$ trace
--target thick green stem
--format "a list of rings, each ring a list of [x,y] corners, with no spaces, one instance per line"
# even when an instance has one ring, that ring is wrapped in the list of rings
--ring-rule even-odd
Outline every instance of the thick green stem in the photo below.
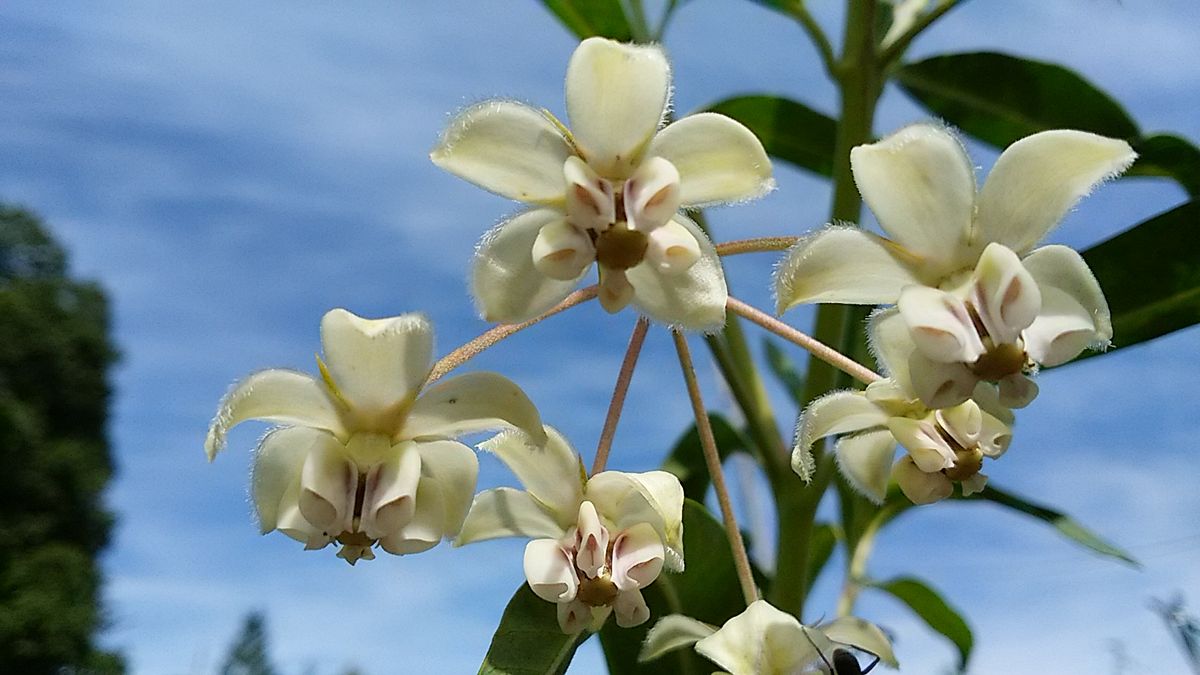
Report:
[[[834,155],[832,221],[857,222],[861,214],[862,201],[853,181],[849,158],[851,148],[870,141],[874,114],[882,85],[879,65],[876,59],[877,40],[875,35],[877,0],[849,0],[842,57],[836,69],[841,105]],[[800,616],[808,593],[807,574],[810,542],[817,507],[833,475],[832,458],[818,454],[817,469],[812,484],[806,487],[795,481],[786,485],[775,484],[779,523],[775,581],[769,598],[778,608]],[[846,354],[853,345],[853,329],[860,320],[859,313],[840,305],[824,305],[818,309],[814,337]],[[804,397],[805,403],[836,387],[842,379],[834,368],[814,358],[810,358],[806,374]]]

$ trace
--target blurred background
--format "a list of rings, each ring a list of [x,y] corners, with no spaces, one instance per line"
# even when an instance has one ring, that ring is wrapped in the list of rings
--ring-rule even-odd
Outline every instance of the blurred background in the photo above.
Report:
[[[441,354],[485,330],[465,290],[467,267],[480,234],[519,207],[436,170],[426,156],[452,112],[486,97],[506,96],[546,107],[565,119],[561,81],[576,40],[535,0],[400,3],[73,1],[7,0],[0,7],[0,307],[0,661],[27,653],[46,669],[146,674],[475,672],[509,595],[522,581],[520,541],[494,542],[348,566],[328,550],[311,554],[283,535],[258,536],[247,497],[250,451],[265,426],[238,428],[226,453],[209,466],[201,449],[205,428],[227,386],[255,369],[279,366],[313,371],[320,315],[335,306],[373,317],[423,310],[434,320]],[[948,503],[916,510],[883,534],[870,568],[876,577],[915,573],[936,585],[968,617],[977,641],[970,672],[1185,672],[1185,661],[1154,600],[1200,602],[1196,382],[1200,380],[1200,333],[1194,327],[1137,347],[1043,374],[1038,402],[1021,414],[1014,446],[988,472],[994,482],[1060,508],[1139,558],[1140,571],[1097,559],[1038,522],[982,504]],[[1115,96],[1144,127],[1200,140],[1200,6],[1192,0],[973,1],[952,12],[913,44],[909,57],[991,49],[1067,65]],[[678,12],[664,41],[675,68],[675,109],[684,113],[738,93],[779,92],[832,114],[836,96],[800,28],[748,0],[693,0]],[[594,302],[515,337],[471,363],[507,374],[590,458],[634,314],[605,315]],[[666,333],[651,332],[609,466],[630,471],[656,467],[691,417]],[[830,195],[825,180],[777,164],[778,190],[756,203],[710,211],[715,240],[802,233],[825,223]],[[1182,189],[1165,180],[1131,179],[1102,186],[1050,238],[1082,249],[1186,200]],[[867,592],[858,613],[893,630],[905,673],[951,671],[957,653],[896,601]],[[771,255],[730,260],[730,290],[754,305],[770,308]],[[770,551],[772,527],[751,466],[736,467],[739,508],[761,549]],[[886,92],[875,127],[880,134],[928,117],[898,90]],[[840,575],[827,571],[810,605],[832,614]],[[594,640],[580,649],[571,673],[602,672],[602,657]],[[701,366],[710,407],[733,410],[711,368]],[[499,463],[484,457],[479,487],[514,482]],[[809,3],[827,30],[836,36],[841,2]],[[796,410],[775,390],[779,419],[788,425]],[[996,152],[970,146],[984,175]],[[788,321],[805,328],[811,315],[799,310]]]

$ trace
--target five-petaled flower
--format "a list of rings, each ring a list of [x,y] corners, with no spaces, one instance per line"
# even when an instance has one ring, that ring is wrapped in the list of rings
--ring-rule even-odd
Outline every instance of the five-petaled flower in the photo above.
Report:
[[[395,555],[425,551],[459,530],[475,488],[478,465],[473,449],[451,439],[460,435],[495,428],[520,428],[539,441],[544,439],[540,418],[532,403],[514,383],[495,373],[471,373],[442,381],[421,392],[431,367],[433,329],[423,315],[413,314],[378,320],[366,320],[340,308],[324,315],[320,330],[325,359],[317,358],[322,378],[291,370],[271,369],[254,373],[237,384],[224,399],[208,433],[205,448],[210,460],[224,447],[227,430],[244,421],[255,419],[283,424],[263,437],[255,456],[252,483],[253,500],[263,533],[277,529],[315,549],[335,541],[341,545],[338,555],[351,563],[374,557],[374,544]]]
[[[1017,141],[1002,153],[978,195],[971,164],[958,139],[941,127],[922,124],[908,127],[876,143],[855,147],[850,156],[856,185],[892,241],[853,227],[830,227],[802,240],[788,254],[775,277],[778,308],[781,312],[799,303],[896,304],[917,348],[911,368],[915,393],[933,409],[960,404],[972,395],[979,380],[998,384],[1000,400],[1008,407],[1023,407],[1037,394],[1037,387],[1026,375],[1039,367],[1063,364],[1089,346],[1104,347],[1113,336],[1108,305],[1092,273],[1077,251],[1057,244],[1033,249],[1081,197],[1103,180],[1121,173],[1137,157],[1126,142],[1068,129],[1042,132]]]
[[[507,464],[526,487],[526,491],[501,487],[477,494],[455,543],[459,545],[499,537],[516,536],[531,537],[524,554],[524,571],[531,590],[541,598],[557,605],[558,624],[565,633],[576,633],[587,628],[595,630],[613,613],[620,627],[637,626],[650,618],[641,590],[653,582],[664,567],[675,572],[683,569],[682,530],[683,489],[676,476],[667,472],[626,473],[606,470],[588,478],[578,454],[558,432],[546,426],[547,443],[537,448],[519,431],[504,432],[480,445]]]
[[[668,112],[671,86],[669,63],[660,47],[630,45],[592,37],[579,44],[566,71],[566,102],[571,131],[546,111],[508,100],[489,100],[466,109],[453,120],[430,157],[438,166],[495,193],[531,204],[533,208],[501,223],[482,240],[474,260],[472,290],[486,319],[513,323],[534,317],[567,296],[595,260],[599,269],[601,304],[612,313],[631,303],[652,319],[688,329],[715,330],[723,324],[727,289],[717,253],[701,229],[678,209],[746,200],[762,195],[772,187],[771,164],[759,140],[741,124],[720,114],[700,112],[660,128]]]

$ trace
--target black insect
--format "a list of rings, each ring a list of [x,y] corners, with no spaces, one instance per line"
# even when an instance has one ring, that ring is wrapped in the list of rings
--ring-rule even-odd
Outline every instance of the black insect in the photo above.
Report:
[[[865,675],[873,670],[880,660],[879,656],[872,654],[875,658],[865,669],[861,667],[856,657],[849,650],[838,647],[834,649],[832,655],[832,664],[808,634],[805,630],[804,635],[817,652],[822,661],[829,670],[830,675]]]

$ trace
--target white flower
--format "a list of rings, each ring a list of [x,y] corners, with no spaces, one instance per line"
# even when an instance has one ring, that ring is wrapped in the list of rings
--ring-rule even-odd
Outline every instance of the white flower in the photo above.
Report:
[[[848,659],[857,662],[847,647],[868,652],[890,666],[898,667],[890,642],[880,629],[867,621],[854,617],[844,617],[816,627],[804,626],[793,616],[777,609],[764,600],[757,600],[740,614],[730,619],[719,629],[681,615],[671,615],[663,618],[650,630],[638,661],[649,661],[669,651],[694,644],[696,651],[722,668],[727,675],[798,675],[824,673],[828,665],[836,665]]]
[[[1024,375],[1040,365],[1051,366],[1069,361],[1087,346],[1102,347],[1112,338],[1108,305],[1091,271],[1076,251],[1061,245],[1032,248],[1052,230],[1072,206],[1100,182],[1125,170],[1137,156],[1126,142],[1077,131],[1059,130],[1038,133],[1016,142],[1002,153],[978,195],[971,163],[957,138],[941,127],[914,124],[878,142],[853,148],[850,156],[856,184],[890,240],[853,227],[830,227],[802,240],[788,254],[775,277],[778,308],[781,312],[799,303],[897,304],[918,350],[913,387],[923,401],[936,409],[964,402],[979,380],[998,383],[1003,404],[1019,408],[1036,396],[1036,386]]]
[[[727,288],[715,249],[700,228],[677,210],[756,198],[772,187],[771,165],[758,139],[741,124],[714,112],[691,115],[660,129],[668,109],[671,85],[669,63],[660,47],[623,44],[593,37],[579,44],[566,71],[566,103],[572,131],[544,110],[507,100],[489,100],[466,109],[453,120],[430,157],[439,167],[495,193],[528,203],[534,208],[501,223],[481,241],[474,262],[472,288],[485,319],[509,323],[530,319],[567,296],[595,260],[599,267],[601,304],[612,313],[631,303],[653,319],[685,328],[711,330],[723,324]]]
[[[478,465],[473,450],[451,438],[487,429],[516,426],[543,440],[540,418],[532,403],[516,385],[498,374],[479,372],[447,379],[421,392],[431,366],[433,330],[423,315],[411,314],[380,320],[366,320],[339,308],[325,314],[320,325],[325,360],[317,358],[322,378],[291,370],[273,369],[256,372],[234,386],[222,402],[204,444],[210,460],[224,447],[228,429],[252,418],[286,425],[270,431],[257,448],[252,479],[254,503],[263,533],[277,529],[315,549],[335,541],[341,545],[338,555],[352,564],[361,558],[372,559],[374,544],[395,555],[424,551],[458,531],[475,488]]]
[[[916,504],[926,504],[951,496],[954,482],[961,483],[964,496],[980,491],[986,484],[986,475],[981,473],[983,457],[996,459],[1006,451],[1011,441],[1012,412],[1000,405],[994,388],[979,383],[966,401],[951,407],[934,410],[922,403],[913,392],[910,365],[917,348],[908,338],[907,327],[894,309],[873,316],[870,330],[873,346],[889,377],[872,383],[863,391],[836,391],[814,400],[798,419],[792,459],[793,469],[807,480],[812,464],[810,454],[812,445],[821,437],[839,435],[834,451],[841,472],[856,489],[876,503],[884,502],[890,477],[894,477],[905,495]],[[897,442],[907,450],[907,455],[893,466],[892,462]]]
[[[525,548],[524,567],[527,582],[536,595],[557,605],[559,625],[565,633],[575,633],[586,628],[597,629],[613,612],[620,627],[638,626],[649,618],[649,611],[640,591],[656,579],[663,567],[676,572],[683,569],[682,530],[683,489],[676,477],[667,472],[626,473],[608,470],[588,478],[578,455],[558,432],[546,426],[547,443],[534,448],[520,432],[504,432],[481,445],[510,467],[527,489],[497,488],[477,494],[454,545],[514,535],[533,538]]]

